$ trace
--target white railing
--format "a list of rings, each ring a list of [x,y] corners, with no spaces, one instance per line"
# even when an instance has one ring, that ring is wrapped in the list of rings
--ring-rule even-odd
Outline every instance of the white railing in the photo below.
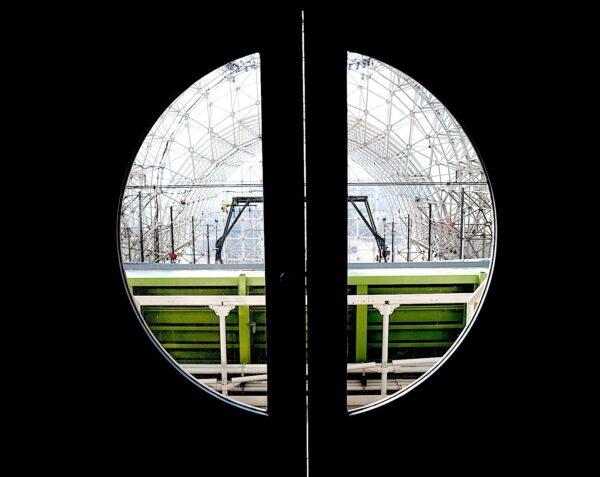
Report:
[[[200,374],[204,375],[221,374],[220,384],[216,378],[200,379],[203,383],[220,389],[225,396],[229,390],[245,383],[264,382],[267,378],[267,364],[227,364],[225,318],[237,306],[266,306],[266,299],[264,295],[215,295],[209,296],[187,295],[154,296],[144,295],[132,296],[138,310],[145,306],[203,306],[211,308],[219,318],[220,344],[220,365],[202,365],[192,364],[180,366],[190,374]],[[406,360],[393,360],[390,365],[388,357],[389,339],[389,318],[396,308],[407,305],[466,304],[466,325],[472,320],[485,288],[487,279],[472,293],[407,294],[401,295],[348,295],[348,305],[370,305],[379,311],[383,318],[382,349],[381,362],[359,363],[349,363],[347,369],[348,373],[381,373],[380,396],[387,396],[388,384],[387,376],[389,372],[396,373],[425,373],[438,362],[440,358],[426,358]],[[242,374],[228,381],[228,374]]]

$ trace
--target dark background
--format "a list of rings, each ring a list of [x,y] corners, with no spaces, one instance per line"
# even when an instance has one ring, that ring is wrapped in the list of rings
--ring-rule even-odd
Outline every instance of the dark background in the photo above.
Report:
[[[294,438],[270,427],[266,419],[225,405],[190,384],[164,360],[139,325],[122,282],[116,238],[120,193],[135,154],[155,119],[186,88],[208,72],[233,59],[255,52],[256,39],[277,41],[273,26],[279,21],[277,11],[238,11],[233,8],[220,11],[177,12],[148,10],[131,15],[100,10],[84,12],[75,20],[51,21],[40,30],[34,55],[26,58],[48,82],[37,84],[41,93],[50,94],[61,119],[44,110],[41,117],[60,129],[49,144],[65,185],[54,188],[53,204],[69,218],[62,230],[40,218],[38,224],[62,243],[65,256],[77,246],[76,260],[66,260],[58,288],[69,297],[63,322],[52,327],[62,338],[54,344],[56,376],[37,392],[49,422],[35,441],[54,450],[56,459],[81,460],[81,470],[189,471],[202,475],[302,475],[303,470],[286,467],[286,457]],[[534,360],[543,339],[539,328],[547,317],[534,300],[547,293],[531,277],[539,272],[540,262],[523,251],[522,241],[531,227],[531,215],[522,213],[522,191],[540,186],[548,164],[544,155],[530,143],[538,132],[542,103],[552,97],[544,84],[549,61],[560,62],[568,55],[545,16],[535,11],[485,13],[477,23],[463,15],[431,17],[425,11],[409,13],[374,7],[372,11],[336,12],[330,34],[347,38],[348,49],[378,58],[415,78],[441,100],[468,133],[488,171],[497,209],[497,257],[488,297],[470,334],[441,370],[417,388],[388,406],[349,419],[349,426],[332,443],[332,474],[369,475],[374,472],[401,474],[414,468],[428,473],[472,466],[481,470],[511,469],[522,457],[532,457],[535,444],[549,440],[555,424],[542,410],[546,399],[538,392],[552,386],[536,369]],[[527,289],[526,300],[514,294]],[[82,239],[67,244],[73,234]],[[55,437],[58,428],[67,439]]]

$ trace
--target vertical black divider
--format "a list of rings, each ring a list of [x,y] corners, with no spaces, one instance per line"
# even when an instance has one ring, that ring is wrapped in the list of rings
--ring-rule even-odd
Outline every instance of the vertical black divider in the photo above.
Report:
[[[306,475],[306,417],[305,410],[306,394],[305,289],[304,201],[302,95],[301,14],[297,12],[282,12],[270,25],[268,35],[264,31],[260,50],[262,103],[265,246],[265,263],[268,379],[268,409],[271,437],[265,458],[269,466],[275,461],[285,461],[285,470],[281,475]]]
[[[309,465],[311,477],[331,474],[331,467],[326,463],[334,464],[337,473],[347,456],[342,450],[347,418],[346,401],[347,245],[347,74],[346,70],[347,54],[343,43],[330,28],[339,21],[325,12],[305,12],[305,85],[306,97],[307,251],[308,337],[308,365]]]

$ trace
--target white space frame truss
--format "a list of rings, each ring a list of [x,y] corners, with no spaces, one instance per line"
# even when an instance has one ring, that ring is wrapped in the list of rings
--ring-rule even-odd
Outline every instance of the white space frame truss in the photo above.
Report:
[[[348,53],[347,79],[348,101],[348,155],[349,195],[369,195],[379,233],[387,236],[388,245],[394,242],[393,261],[408,261],[486,258],[493,256],[495,225],[491,193],[485,171],[469,138],[452,115],[435,96],[415,80],[385,63],[359,54]],[[255,54],[231,62],[201,78],[169,105],[148,134],[134,161],[122,203],[121,228],[121,253],[124,261],[166,262],[170,260],[169,253],[174,250],[180,263],[207,263],[214,252],[214,242],[221,232],[231,197],[262,195],[262,155],[260,57]],[[264,259],[262,207],[258,205],[245,212],[228,238],[224,251],[225,263],[262,263]],[[348,235],[349,262],[372,262],[376,260],[376,244],[353,209],[349,208]],[[285,160],[285,151],[281,151],[281,160]]]

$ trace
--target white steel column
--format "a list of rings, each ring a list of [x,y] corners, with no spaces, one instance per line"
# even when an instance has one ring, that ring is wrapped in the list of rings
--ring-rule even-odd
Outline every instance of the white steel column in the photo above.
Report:
[[[235,305],[208,305],[218,316],[219,320],[220,348],[221,370],[221,380],[222,394],[227,396],[227,365],[226,342],[226,318],[230,311],[235,308]]]
[[[487,276],[480,284],[478,287],[468,300],[466,304],[466,316],[465,325],[468,325],[474,316],[478,305],[481,300],[484,291],[487,284]]]
[[[389,334],[389,317],[398,306],[397,304],[393,304],[385,303],[387,304],[373,305],[383,316],[382,351],[382,357],[381,361],[382,365],[381,376],[381,396],[387,396],[387,384],[388,362]]]

